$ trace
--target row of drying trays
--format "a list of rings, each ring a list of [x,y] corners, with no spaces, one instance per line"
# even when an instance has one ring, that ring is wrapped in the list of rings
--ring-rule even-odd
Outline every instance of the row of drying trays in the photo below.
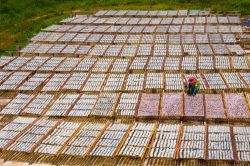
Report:
[[[52,120],[33,118],[18,117],[2,128],[0,132],[0,146],[3,152],[21,152],[31,154],[41,154],[53,156],[70,156],[85,157],[89,156],[108,157],[122,157],[120,156],[139,158],[155,158],[178,159],[193,159],[250,162],[250,149],[249,144],[250,128],[243,126],[215,125],[197,125],[160,123],[156,122],[152,123],[136,122],[132,124],[103,122],[73,122],[58,120]]]
[[[188,16],[205,16],[210,14],[210,11],[205,10],[201,10],[195,9],[197,10],[148,10],[150,11],[146,10],[101,10],[97,11],[94,15],[99,17],[106,16],[110,17],[111,16]]]
[[[152,44],[154,43],[157,47],[157,44],[180,44],[180,43],[189,45],[190,44],[203,44],[212,43],[210,44],[223,43],[227,44],[231,43],[233,44],[239,41],[235,38],[239,38],[238,36],[230,33],[224,34],[217,33],[211,34],[212,33],[198,34],[199,33],[193,34],[174,34],[176,35],[170,34],[109,34],[87,33],[72,33],[64,32],[60,33],[56,32],[41,32],[36,35],[29,40],[37,43],[49,42],[50,43],[61,43],[63,44],[67,42],[67,44],[93,44],[97,43],[106,44],[139,44],[137,43],[144,44]]]
[[[235,24],[231,25],[224,25],[218,24],[220,25],[150,25],[152,26],[144,25],[91,25],[52,25],[48,27],[43,29],[43,31],[48,32],[69,32],[88,33],[92,32],[97,33],[104,33],[113,34],[117,33],[128,34],[139,34],[143,33],[150,34],[154,33],[163,34],[168,33],[172,34],[189,33],[198,33],[202,34],[207,33],[234,33],[238,34],[248,29],[241,27],[243,26]]]
[[[218,15],[206,17],[205,16],[189,17],[185,17],[165,18],[154,18],[146,17],[148,18],[132,17],[115,17],[103,18],[90,16],[90,17],[78,15],[78,16],[74,17],[70,17],[63,20],[59,23],[66,24],[88,24],[99,25],[97,24],[112,25],[184,25],[211,24],[223,24],[221,25],[230,24],[240,24],[241,20],[239,16],[220,16]]]
[[[250,86],[250,73],[217,73],[195,74],[172,74],[156,73],[118,74],[74,73],[69,74],[59,73],[44,73],[22,72],[12,72],[2,71],[0,74],[1,79],[0,84],[0,91],[16,91],[53,92],[90,92],[94,93],[102,91],[103,92],[153,92],[165,90],[166,91],[181,91],[185,89],[187,79],[191,76],[195,76],[200,82],[201,86],[200,88],[203,92],[220,91],[224,90],[230,92],[242,90],[248,91]]]
[[[248,71],[250,66],[249,57],[238,57],[214,56],[199,57],[197,58],[193,56],[189,57],[174,58],[172,57],[145,57],[123,58],[114,59],[110,58],[96,58],[94,57],[76,58],[56,57],[38,56],[29,57],[31,56],[22,57],[20,56],[18,57],[2,56],[0,59],[0,67],[2,71],[36,71],[37,73],[46,72],[54,73],[58,72],[65,73],[75,72],[108,73],[139,73],[146,72],[187,73],[193,73],[197,71],[204,73],[211,73],[217,71],[231,72],[236,71]]]
[[[93,117],[135,118],[144,119],[180,119],[207,120],[236,121],[240,120],[247,123],[250,119],[249,103],[249,93],[233,93],[211,94],[198,94],[194,96],[187,95],[183,93],[110,93],[88,94],[71,94],[67,93],[51,94],[42,93],[34,94],[25,94],[19,93],[3,107],[0,112],[1,115],[24,115],[36,116],[80,118]]]
[[[182,44],[172,44],[168,45],[164,44],[156,44],[158,45],[151,44],[121,45],[123,44],[115,45],[109,45],[98,44],[94,46],[87,45],[71,44],[39,44],[33,43],[29,44],[20,51],[23,55],[32,55],[61,56],[82,56],[105,57],[143,57],[162,56],[166,57],[167,56],[171,57],[190,56],[196,56],[200,55],[202,56],[213,55],[217,55],[224,56],[233,55],[237,56],[246,54],[245,52],[239,44],[230,45],[220,44]]]

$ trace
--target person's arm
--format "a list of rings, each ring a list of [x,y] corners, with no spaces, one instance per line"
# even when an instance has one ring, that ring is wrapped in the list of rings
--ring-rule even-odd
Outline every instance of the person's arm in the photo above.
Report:
[[[184,86],[187,90],[188,88],[188,84],[187,80],[185,81],[184,82]]]
[[[187,86],[188,84],[188,89],[187,93],[190,94],[191,92],[190,93],[191,89],[191,86],[188,82]]]
[[[201,91],[200,90],[200,80],[198,80],[197,85],[197,92]]]
[[[193,92],[193,94],[191,95],[195,96],[198,91],[197,86],[195,86]]]

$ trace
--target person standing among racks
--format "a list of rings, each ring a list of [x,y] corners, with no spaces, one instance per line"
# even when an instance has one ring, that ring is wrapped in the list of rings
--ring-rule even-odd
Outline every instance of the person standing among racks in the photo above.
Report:
[[[188,80],[188,84],[187,88],[188,88],[187,94],[195,96],[199,91],[200,89],[200,80],[197,80],[195,77],[191,76]]]

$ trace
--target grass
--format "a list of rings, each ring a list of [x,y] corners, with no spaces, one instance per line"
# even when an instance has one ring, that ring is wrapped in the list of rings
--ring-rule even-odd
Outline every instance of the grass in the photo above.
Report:
[[[98,10],[113,9],[123,9],[160,10],[183,9],[203,9],[210,10],[221,13],[227,11],[240,11],[243,15],[250,14],[250,0],[123,0],[119,1],[115,0],[0,0],[0,55],[7,51],[15,50],[17,45],[23,46],[27,44],[29,38],[32,38],[33,34],[37,33],[43,28],[56,23],[63,18],[67,17],[74,11],[85,13],[92,13]]]

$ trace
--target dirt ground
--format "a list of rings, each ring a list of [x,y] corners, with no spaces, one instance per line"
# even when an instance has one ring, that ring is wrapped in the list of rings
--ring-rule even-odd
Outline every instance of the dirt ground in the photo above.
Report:
[[[11,99],[7,98],[0,98],[0,107],[4,106],[9,103]]]
[[[5,162],[2,160],[0,160],[0,166],[52,166],[54,165],[42,164],[32,164],[20,162],[15,162],[9,161]]]

